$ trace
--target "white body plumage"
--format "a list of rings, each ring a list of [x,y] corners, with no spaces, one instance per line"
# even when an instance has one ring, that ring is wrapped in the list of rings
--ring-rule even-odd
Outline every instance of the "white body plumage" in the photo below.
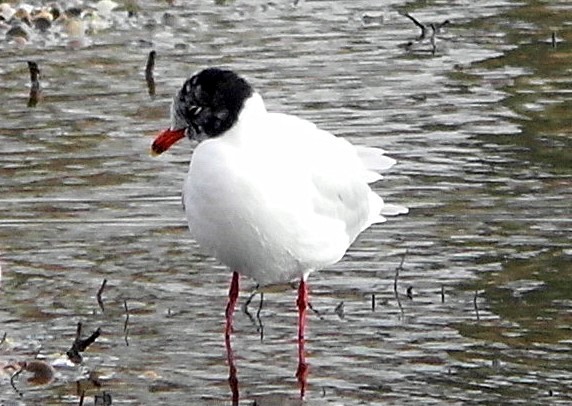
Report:
[[[190,229],[194,237],[201,246],[234,271],[253,278],[262,285],[284,282],[301,277],[306,278],[310,272],[338,262],[359,233],[374,223],[385,221],[384,215],[394,215],[408,212],[405,207],[386,204],[367,184],[382,178],[376,171],[387,169],[395,163],[393,159],[382,155],[384,151],[376,148],[354,146],[347,141],[317,127],[309,121],[290,115],[267,112],[262,99],[256,92],[246,101],[236,123],[221,136],[204,140],[195,148],[183,189],[183,200]]]

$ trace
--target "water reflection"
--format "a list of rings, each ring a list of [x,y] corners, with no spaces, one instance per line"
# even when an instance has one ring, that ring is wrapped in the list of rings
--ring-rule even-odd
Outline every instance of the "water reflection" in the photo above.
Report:
[[[227,355],[227,361],[229,369],[229,375],[228,380],[231,393],[231,400],[233,406],[239,404],[239,385],[237,373],[237,368],[236,368],[234,355],[231,344],[230,335],[225,333],[225,343]]]

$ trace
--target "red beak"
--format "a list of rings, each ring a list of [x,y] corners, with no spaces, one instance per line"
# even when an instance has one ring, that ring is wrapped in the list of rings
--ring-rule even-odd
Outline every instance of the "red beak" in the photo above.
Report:
[[[181,139],[185,136],[185,129],[174,130],[168,129],[161,132],[155,139],[151,147],[151,155],[160,155],[168,149],[175,143]]]

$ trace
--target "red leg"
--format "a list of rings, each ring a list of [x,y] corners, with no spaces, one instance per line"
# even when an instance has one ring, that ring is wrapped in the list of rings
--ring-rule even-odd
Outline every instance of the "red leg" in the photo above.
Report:
[[[226,317],[225,338],[230,336],[233,330],[232,323],[233,319],[233,315],[238,297],[239,293],[239,275],[237,272],[233,272],[231,283],[228,296],[228,301],[225,313]]]
[[[234,361],[234,356],[231,345],[230,336],[232,332],[232,319],[239,292],[239,274],[234,271],[232,278],[231,285],[229,291],[229,298],[226,309],[225,343],[227,354],[227,360],[229,367],[229,384],[232,396],[232,405],[234,406],[239,404],[239,395],[237,371]]]
[[[298,359],[299,357],[298,368],[296,374],[300,388],[301,397],[304,398],[307,384],[308,368],[305,358],[305,338],[304,334],[306,321],[306,312],[308,305],[308,292],[307,285],[303,277],[299,283],[297,305],[299,313],[298,328]]]

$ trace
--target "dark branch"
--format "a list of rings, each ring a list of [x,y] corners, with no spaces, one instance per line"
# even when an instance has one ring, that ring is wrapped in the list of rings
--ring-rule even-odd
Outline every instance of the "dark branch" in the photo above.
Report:
[[[36,62],[30,61],[27,62],[30,74],[30,80],[32,84],[33,85],[37,83],[39,85],[40,74],[40,70]]]
[[[32,61],[27,62],[29,68],[31,85],[28,102],[28,107],[35,107],[40,99],[41,95],[41,88],[39,80],[40,78],[40,71],[37,63]]]
[[[82,362],[82,357],[80,353],[86,350],[89,346],[95,342],[97,338],[101,335],[101,328],[97,328],[89,337],[85,339],[81,339],[82,323],[78,322],[75,339],[70,349],[66,353],[69,359],[74,363],[78,364]]]
[[[402,15],[406,17],[412,21],[415,25],[421,29],[421,33],[419,37],[418,36],[418,40],[421,40],[425,38],[426,32],[427,27],[408,13],[403,13]]]
[[[413,298],[413,287],[411,286],[409,286],[406,291],[407,298],[408,297],[411,301]]]
[[[345,318],[344,317],[344,302],[342,301],[335,307],[334,311],[338,316],[341,319]]]
[[[107,283],[107,279],[104,279],[96,295],[97,301],[101,310],[102,310],[102,314],[104,311],[104,306],[102,298],[102,294],[105,288]]]
[[[156,88],[155,83],[153,70],[155,65],[156,51],[152,50],[149,54],[148,57],[145,70],[145,77],[148,89],[148,93],[151,98],[155,97],[156,92]]]
[[[258,327],[260,334],[260,340],[262,343],[264,336],[264,328],[260,315],[263,306],[264,296],[263,292],[261,292],[260,295],[260,300],[258,309],[256,314],[256,318],[258,322]]]
[[[124,339],[127,347],[128,346],[129,346],[128,336],[129,332],[128,325],[130,317],[129,309],[126,300],[124,300],[124,307],[126,312],[126,316],[124,326]]]
[[[478,296],[478,290],[476,290],[473,298],[473,302],[476,315],[477,321],[478,322],[480,321],[480,317],[479,312],[477,300]]]
[[[314,308],[310,301],[309,303],[308,301],[308,306],[310,310],[316,314],[321,320],[324,320],[324,318],[321,312]]]

